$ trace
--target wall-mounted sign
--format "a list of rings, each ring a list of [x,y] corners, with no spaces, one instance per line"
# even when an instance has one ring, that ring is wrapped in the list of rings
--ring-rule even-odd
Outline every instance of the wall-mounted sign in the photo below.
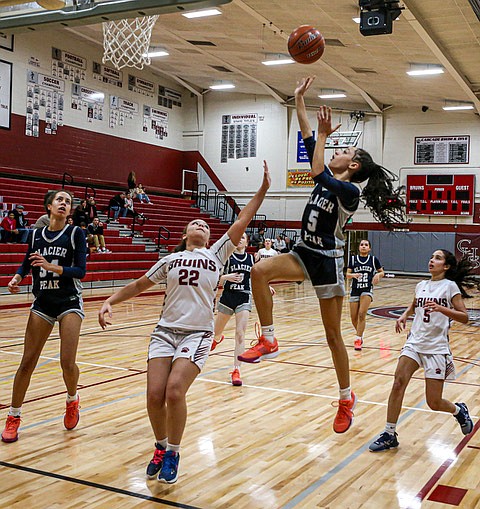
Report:
[[[414,164],[419,165],[444,164],[469,164],[469,158],[470,136],[466,135],[462,136],[447,136],[415,137],[415,151]]]

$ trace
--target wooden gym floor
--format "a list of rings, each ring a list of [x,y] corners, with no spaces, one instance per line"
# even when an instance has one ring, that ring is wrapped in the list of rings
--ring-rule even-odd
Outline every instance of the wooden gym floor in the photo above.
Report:
[[[19,442],[0,445],[0,508],[140,508],[169,507],[213,509],[374,508],[480,508],[480,473],[479,393],[480,351],[477,326],[453,324],[450,343],[456,360],[457,380],[445,386],[445,398],[466,402],[476,423],[474,432],[465,438],[452,416],[430,411],[425,402],[422,372],[410,382],[398,428],[400,446],[397,450],[374,454],[367,447],[384,428],[386,406],[399,351],[406,337],[394,333],[394,320],[369,315],[363,352],[353,351],[354,330],[349,320],[347,299],[344,304],[343,331],[351,362],[352,385],[359,398],[352,429],[340,436],[331,430],[335,411],[330,404],[338,398],[337,384],[314,293],[309,284],[276,285],[275,322],[282,355],[271,361],[242,366],[243,387],[232,387],[229,382],[233,348],[233,319],[225,331],[226,339],[212,355],[188,394],[189,416],[182,445],[179,480],[173,486],[145,480],[145,468],[152,456],[154,441],[145,408],[146,354],[149,335],[157,321],[163,297],[158,295],[142,296],[115,308],[113,326],[102,332],[95,319],[100,302],[87,302],[78,357],[80,370],[81,419],[77,429],[69,432],[62,427],[65,392],[58,361],[59,343],[56,328],[46,345],[24,403]],[[0,344],[0,414],[2,427],[9,406],[13,377],[20,358],[28,308],[3,310]],[[417,279],[398,278],[381,280],[371,308],[409,305]],[[480,296],[465,302],[473,315],[480,307]],[[256,312],[252,313],[248,334],[252,340]],[[11,303],[10,296],[1,297],[0,305]]]

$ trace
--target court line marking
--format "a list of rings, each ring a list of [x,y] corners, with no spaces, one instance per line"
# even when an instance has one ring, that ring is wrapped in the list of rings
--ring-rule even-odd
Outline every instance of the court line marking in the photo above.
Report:
[[[194,506],[178,502],[175,502],[145,494],[134,492],[111,486],[64,475],[15,464],[2,461],[0,461],[0,465],[4,467],[19,470],[30,473],[48,477],[89,487],[103,490],[113,492],[118,494],[149,501],[173,507],[176,507],[186,509],[201,509],[197,506]]]

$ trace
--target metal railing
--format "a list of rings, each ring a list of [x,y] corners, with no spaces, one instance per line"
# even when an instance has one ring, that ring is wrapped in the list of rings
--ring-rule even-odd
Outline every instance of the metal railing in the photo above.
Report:
[[[73,176],[66,172],[64,172],[62,179],[62,189],[64,189],[66,184],[74,185],[74,181]],[[66,180],[70,179],[69,181]],[[67,178],[68,176],[68,179]]]
[[[163,226],[160,226],[158,230],[157,239],[157,251],[160,251],[161,245],[161,240],[165,240],[168,242],[171,236],[171,233],[169,229]],[[162,231],[166,233],[164,235]]]
[[[87,199],[87,197],[91,197],[95,198],[96,196],[96,192],[95,188],[91,187],[90,185],[86,185],[85,188],[85,199]],[[88,191],[90,190],[93,192],[89,194]]]

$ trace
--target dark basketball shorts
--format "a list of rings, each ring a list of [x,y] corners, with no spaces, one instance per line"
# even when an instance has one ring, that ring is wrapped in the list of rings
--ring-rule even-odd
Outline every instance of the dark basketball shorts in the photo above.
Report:
[[[233,315],[234,313],[238,313],[245,310],[250,312],[252,309],[251,295],[249,293],[237,291],[224,291],[218,303],[218,311],[228,315]]]
[[[343,271],[344,267],[344,262],[343,257],[334,258],[325,256],[299,246],[295,246],[289,254],[293,255],[300,264],[304,272],[306,278],[310,280],[315,289],[318,299],[328,299],[337,296],[345,296],[345,283]]]
[[[373,302],[373,289],[371,288],[369,289],[364,289],[354,292],[352,291],[350,295],[349,302],[359,302],[361,297],[364,296],[370,296],[370,297]]]
[[[83,301],[81,297],[82,296],[74,295],[67,297],[52,297],[52,296],[36,298],[32,304],[31,308],[31,312],[41,317],[52,325],[54,325],[55,321],[59,321],[66,315],[70,313],[77,313],[81,318],[83,320],[85,316],[83,309]]]

